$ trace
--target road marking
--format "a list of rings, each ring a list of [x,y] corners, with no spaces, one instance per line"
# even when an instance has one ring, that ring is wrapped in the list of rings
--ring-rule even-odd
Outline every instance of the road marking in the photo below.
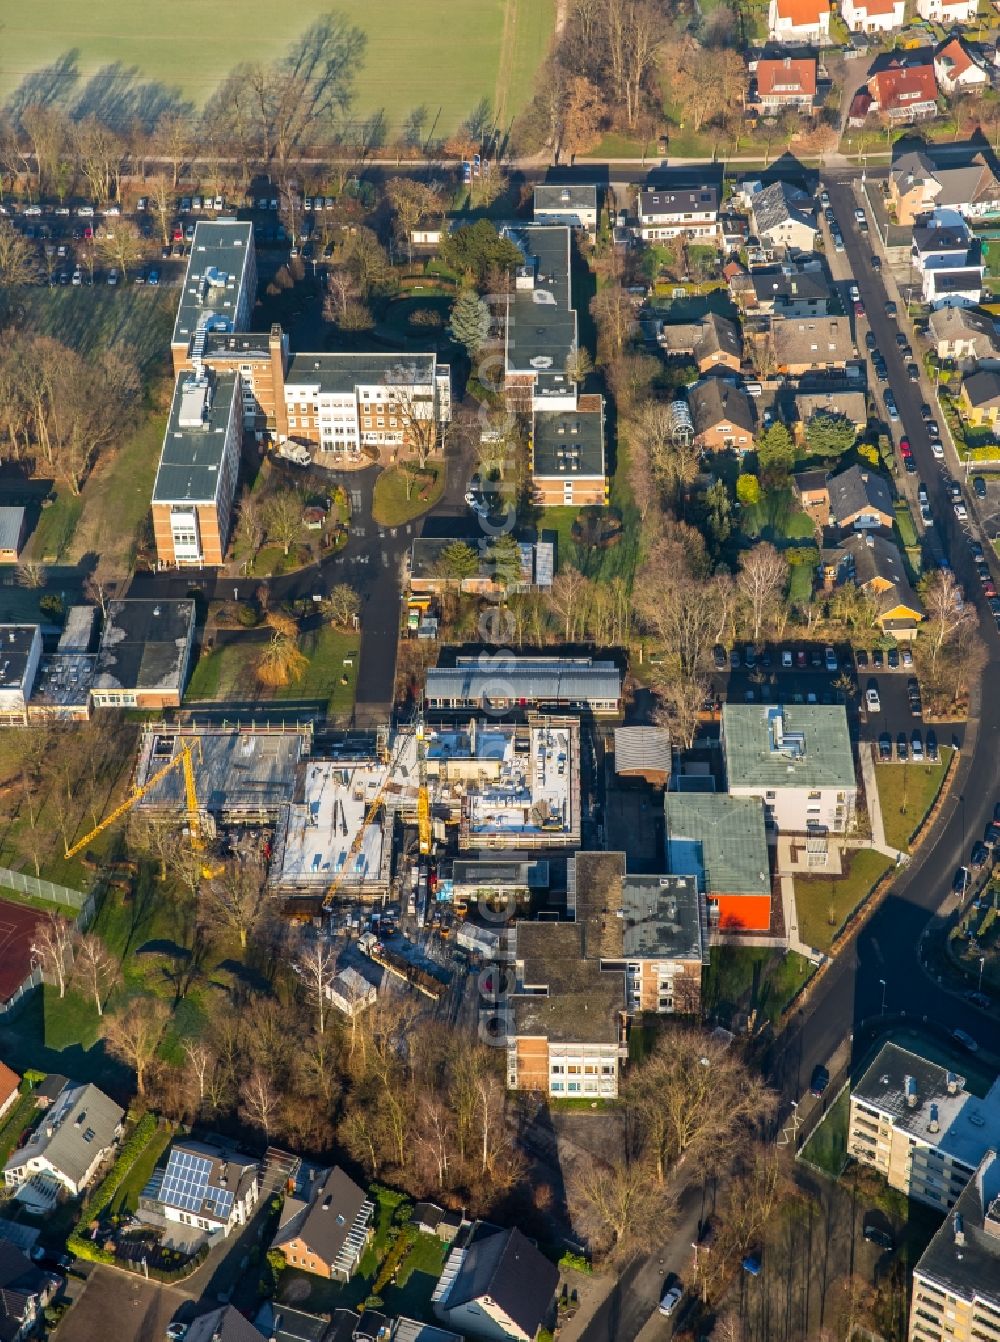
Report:
[[[361,491],[356,489],[351,491],[351,506],[353,511],[360,511],[363,505]]]

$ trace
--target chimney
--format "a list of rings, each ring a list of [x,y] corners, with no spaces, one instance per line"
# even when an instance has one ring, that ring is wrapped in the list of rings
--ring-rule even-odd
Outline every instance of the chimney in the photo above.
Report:
[[[940,1127],[939,1123],[938,1108],[937,1103],[932,1103],[929,1108],[929,1114],[928,1131],[931,1133],[937,1133]]]
[[[961,1213],[955,1213],[953,1217],[953,1225],[954,1241],[957,1247],[964,1247],[965,1243],[964,1224]]]
[[[946,1078],[946,1085],[947,1093],[953,1096],[958,1094],[961,1088],[961,1083],[958,1075],[949,1071]]]
[[[911,1109],[916,1109],[918,1105],[918,1091],[916,1079],[912,1076],[908,1075],[904,1079],[904,1090],[907,1107]]]

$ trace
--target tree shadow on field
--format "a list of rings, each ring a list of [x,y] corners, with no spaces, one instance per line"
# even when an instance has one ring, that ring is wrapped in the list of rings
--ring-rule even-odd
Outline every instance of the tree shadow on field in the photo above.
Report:
[[[15,124],[28,106],[53,107],[66,105],[80,78],[78,62],[80,54],[79,49],[71,48],[51,64],[25,76],[9,98],[6,108]]]
[[[73,103],[72,116],[78,120],[91,116],[105,124],[123,130],[137,121],[148,133],[164,115],[193,116],[193,105],[182,97],[179,89],[154,80],[141,80],[138,67],[129,67],[116,61],[101,67],[83,85]]]

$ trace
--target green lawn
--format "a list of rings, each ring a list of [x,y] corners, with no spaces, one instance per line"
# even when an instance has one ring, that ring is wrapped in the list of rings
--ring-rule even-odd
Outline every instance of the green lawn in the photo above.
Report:
[[[125,286],[115,289],[104,286],[89,287],[27,288],[19,293],[18,304],[24,315],[23,322],[40,334],[53,337],[86,355],[97,353],[120,341],[145,374],[166,365],[165,353],[173,327],[176,295],[172,289]],[[140,23],[138,10],[129,10],[117,0],[104,7],[101,18],[109,18],[108,10],[120,6],[122,13],[133,13],[136,21]],[[5,28],[5,51],[12,57],[14,48],[14,30]],[[64,0],[49,0],[43,8],[69,12]],[[5,64],[0,80],[0,86],[8,83],[7,75],[11,67]],[[26,16],[22,13],[25,35],[31,30]],[[62,42],[59,51],[79,42]],[[32,66],[24,65],[21,72],[27,73]],[[68,34],[70,25],[59,30]]]
[[[303,634],[300,638],[300,647],[310,662],[300,679],[274,693],[274,699],[326,699],[328,713],[332,715],[350,711],[354,704],[359,660],[360,636],[357,632],[336,629],[325,624],[320,630]]]
[[[795,890],[800,934],[803,942],[820,950],[828,951],[837,932],[882,876],[892,865],[891,859],[871,849],[861,849],[845,855],[846,870],[842,877],[795,877]]]
[[[129,568],[138,530],[148,511],[166,424],[166,415],[155,412],[145,417],[132,437],[115,453],[99,463],[83,490],[83,514],[76,527],[68,555],[71,562],[78,562],[87,555],[100,555],[103,559],[117,560],[124,569]]]
[[[783,952],[767,948],[728,946],[716,946],[711,949],[710,962],[705,972],[703,998],[705,1014],[727,1020],[735,1010],[754,1011],[773,1023],[813,972],[813,966],[805,957],[793,952]]]
[[[60,999],[57,988],[47,984],[43,990],[44,1032],[46,1046],[59,1051],[78,1045],[88,1049],[100,1034],[100,1020],[93,999],[70,990]]]
[[[264,645],[260,642],[248,639],[222,645],[201,656],[190,678],[185,695],[187,701],[207,700],[211,701],[244,700],[253,698],[257,692],[254,665]]]
[[[110,0],[84,15],[67,0],[40,0],[37,6],[5,15],[3,72],[0,76],[0,94],[9,95],[22,77],[65,56],[76,73],[72,96],[84,94],[86,81],[108,62],[121,66],[121,84],[139,93],[141,81],[152,80],[198,105],[208,100],[226,72],[241,62],[273,60],[319,16],[333,10],[365,30],[368,45],[355,76],[356,102],[352,114],[363,118],[381,109],[394,132],[419,105],[427,109],[425,134],[448,135],[485,98],[496,108],[503,129],[530,96],[535,72],[547,49],[554,24],[555,0],[425,0],[417,7],[405,0],[383,0],[375,7],[367,0],[295,0],[282,8],[263,0],[240,0],[239,6],[206,6],[195,0],[176,0],[170,7],[146,7]]]
[[[951,748],[941,748],[941,761],[937,765],[892,762],[877,765],[875,769],[886,839],[891,846],[907,852],[909,842],[933,804],[940,790],[951,755]]]
[[[432,478],[428,479],[418,476],[412,486],[412,492],[407,499],[407,474],[399,467],[389,467],[381,473],[375,484],[372,511],[375,521],[382,526],[395,527],[410,521],[426,512],[437,503],[443,492],[445,481],[445,468],[439,463],[428,466]]]
[[[117,1190],[110,1205],[110,1214],[134,1213],[138,1208],[138,1199],[151,1177],[160,1159],[172,1140],[172,1130],[164,1124],[156,1130],[145,1149],[139,1155],[128,1174]]]
[[[72,542],[83,511],[83,499],[79,496],[73,496],[64,484],[58,491],[55,501],[41,512],[38,523],[31,535],[25,550],[26,558],[48,563],[57,563],[63,561]]]
[[[918,545],[918,539],[914,521],[909,508],[904,500],[898,500],[894,507],[897,528],[904,548],[910,548]]]
[[[802,1149],[802,1157],[832,1177],[837,1179],[846,1164],[850,1113],[850,1088],[846,1085],[842,1090]]]

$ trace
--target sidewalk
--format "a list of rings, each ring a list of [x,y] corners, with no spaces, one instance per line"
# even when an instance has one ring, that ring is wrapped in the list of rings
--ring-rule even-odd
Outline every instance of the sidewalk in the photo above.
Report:
[[[815,964],[819,963],[825,958],[823,954],[801,940],[799,930],[793,876],[782,874],[779,878],[788,950],[797,952]]]
[[[891,858],[898,864],[907,859],[906,855],[889,845],[886,840],[880,799],[878,790],[872,746],[870,742],[861,742],[859,746],[859,756],[871,831],[871,847]]]

